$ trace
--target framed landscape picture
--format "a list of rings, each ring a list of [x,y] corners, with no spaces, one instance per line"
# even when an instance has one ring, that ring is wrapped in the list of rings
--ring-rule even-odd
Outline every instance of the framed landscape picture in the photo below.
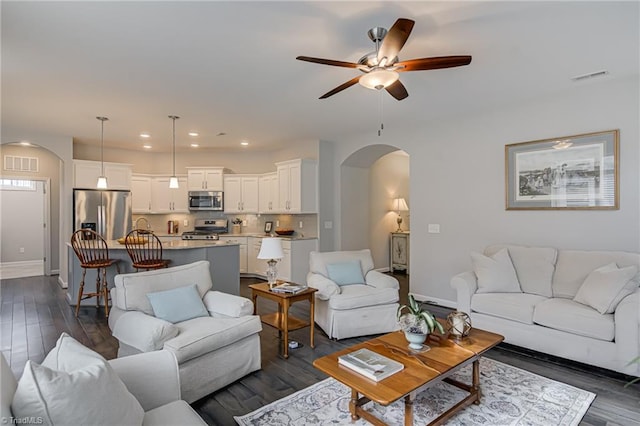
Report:
[[[598,210],[619,209],[619,181],[618,177],[619,129],[601,132],[511,144],[505,146],[505,168],[506,210],[541,210],[545,209],[564,210],[591,209]]]

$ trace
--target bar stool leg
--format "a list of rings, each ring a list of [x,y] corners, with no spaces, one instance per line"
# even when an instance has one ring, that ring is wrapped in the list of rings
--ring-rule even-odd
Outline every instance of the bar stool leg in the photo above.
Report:
[[[109,306],[108,289],[106,273],[106,268],[102,268],[103,278],[102,287],[104,303],[105,303],[105,314],[108,318],[109,312]]]
[[[76,318],[78,317],[80,305],[82,299],[84,288],[85,277],[86,273],[86,269],[82,267],[82,275],[78,292],[77,303],[75,311],[75,314]]]
[[[96,270],[97,275],[96,278],[96,310],[99,310],[99,305],[101,293],[101,275],[100,277],[101,267]]]

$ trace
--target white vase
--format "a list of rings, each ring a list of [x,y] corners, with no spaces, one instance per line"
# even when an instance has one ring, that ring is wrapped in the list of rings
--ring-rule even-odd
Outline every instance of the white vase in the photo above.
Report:
[[[406,338],[409,343],[410,348],[415,350],[419,350],[423,348],[423,344],[427,338],[427,334],[416,333],[412,333],[407,331],[404,332]]]

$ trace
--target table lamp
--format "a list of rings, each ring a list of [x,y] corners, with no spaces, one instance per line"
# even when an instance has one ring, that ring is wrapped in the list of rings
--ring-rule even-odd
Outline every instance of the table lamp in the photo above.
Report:
[[[397,198],[393,200],[393,210],[397,211],[398,216],[397,220],[398,228],[395,232],[402,232],[401,226],[402,220],[402,218],[400,214],[401,211],[408,211],[409,209],[407,204],[404,198]]]
[[[276,270],[277,259],[282,259],[284,255],[282,247],[282,243],[280,238],[263,238],[259,254],[258,254],[257,258],[267,260],[268,267],[267,272],[267,278],[270,289],[276,284],[277,278],[277,268]]]

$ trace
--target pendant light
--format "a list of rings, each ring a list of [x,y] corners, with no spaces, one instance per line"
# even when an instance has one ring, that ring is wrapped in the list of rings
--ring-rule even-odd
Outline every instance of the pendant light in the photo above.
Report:
[[[170,179],[169,184],[169,188],[174,189],[178,189],[179,187],[178,179],[177,179],[175,171],[175,121],[180,118],[180,117],[173,115],[169,115],[168,117],[173,120],[173,173]]]
[[[106,117],[99,116],[95,118],[101,121],[101,174],[98,178],[96,187],[99,189],[108,189],[107,179],[104,170],[104,160],[103,156],[104,146],[104,121],[106,121],[109,119]]]

